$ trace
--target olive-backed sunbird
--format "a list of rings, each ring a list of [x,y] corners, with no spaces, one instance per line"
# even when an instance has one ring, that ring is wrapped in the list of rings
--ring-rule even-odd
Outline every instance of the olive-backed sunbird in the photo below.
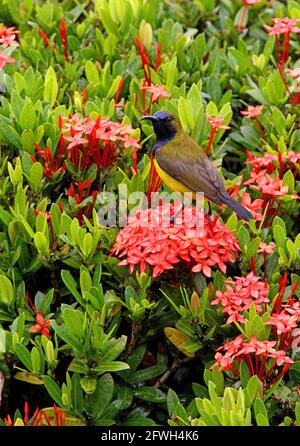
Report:
[[[234,199],[227,192],[223,180],[219,174],[216,166],[212,163],[198,144],[190,137],[186,134],[177,118],[171,113],[167,111],[159,111],[154,114],[144,116],[140,119],[146,119],[151,121],[156,136],[156,140],[152,150],[154,157],[154,163],[158,174],[162,180],[170,189],[181,193],[188,192],[203,192],[205,197],[218,205],[225,204],[231,208],[242,219],[248,221],[252,218],[252,213]]]

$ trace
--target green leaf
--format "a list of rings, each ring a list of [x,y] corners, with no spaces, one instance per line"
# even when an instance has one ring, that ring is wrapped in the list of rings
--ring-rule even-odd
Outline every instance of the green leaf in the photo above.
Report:
[[[51,107],[55,104],[58,92],[58,86],[56,74],[52,66],[50,66],[46,72],[44,88],[44,101],[49,102]]]
[[[98,84],[100,83],[100,79],[97,67],[96,66],[92,61],[88,60],[87,61],[85,65],[85,71],[87,80],[91,83]]]
[[[286,229],[281,226],[277,225],[276,224],[273,228],[273,233],[274,239],[278,247],[281,247],[285,252],[286,236]]]
[[[50,252],[49,246],[49,242],[47,240],[45,236],[42,232],[36,232],[34,235],[34,243],[39,254],[46,256],[49,256]]]
[[[20,135],[19,135],[15,129],[15,128],[10,125],[10,120],[4,116],[2,115],[1,114],[0,125],[0,134],[2,133],[6,140],[10,145],[14,146],[20,150],[22,149],[22,144]]]
[[[148,367],[142,370],[141,370],[134,372],[130,378],[130,382],[134,384],[143,381],[147,381],[156,377],[160,375],[166,371],[167,367],[162,365],[156,365],[154,366]]]
[[[32,372],[32,368],[31,357],[29,350],[22,344],[20,344],[18,343],[15,348],[15,352],[18,358],[26,368],[28,370],[31,372]]]
[[[256,375],[253,375],[249,380],[247,384],[246,389],[248,393],[248,397],[249,399],[248,403],[248,407],[250,407],[259,394],[263,392],[263,385],[262,383]]]
[[[110,372],[115,372],[125,370],[130,368],[129,365],[124,362],[118,361],[105,361],[100,365],[98,366],[93,369],[94,370],[101,374],[103,373]]]
[[[241,383],[243,388],[247,388],[246,387],[251,376],[249,369],[245,361],[241,361],[239,369],[240,371],[240,375]]]
[[[42,165],[38,162],[37,162],[33,164],[30,170],[30,185],[32,189],[36,192],[37,192],[41,189],[43,176],[43,169]]]
[[[114,382],[112,376],[109,374],[104,374],[99,380],[95,392],[89,396],[88,403],[91,407],[91,412],[94,418],[97,419],[101,417],[112,398],[114,389]]]
[[[283,185],[287,185],[288,187],[288,191],[289,193],[293,193],[295,189],[295,179],[293,174],[290,169],[284,174],[283,179]]]
[[[47,376],[44,375],[42,378],[47,391],[51,397],[60,407],[64,407],[64,405],[62,399],[62,393],[61,389],[51,377]]]
[[[11,281],[4,275],[0,275],[0,303],[4,304],[4,305],[9,307],[13,304],[14,298],[14,290]]]
[[[77,337],[81,339],[84,337],[84,316],[83,312],[68,307],[64,309],[62,313],[64,322],[69,335]]]
[[[81,386],[85,393],[89,395],[94,393],[96,389],[97,383],[97,379],[94,377],[88,376],[84,376],[80,381]]]
[[[167,405],[169,417],[174,418],[176,414],[176,406],[180,401],[176,393],[170,387],[167,394]]]
[[[257,253],[261,239],[260,237],[257,237],[253,240],[252,240],[248,247],[246,251],[246,259],[249,260],[250,260],[251,257],[255,257]]]
[[[31,351],[30,357],[31,355],[32,373],[34,374],[38,374],[40,371],[40,354],[38,349],[34,346]]]
[[[260,412],[256,417],[257,426],[270,426],[268,418],[269,417],[262,415]]]
[[[85,302],[83,298],[79,292],[77,290],[77,284],[75,280],[71,274],[68,270],[62,270],[61,272],[61,276],[64,283],[68,289],[75,298],[80,304],[80,305],[85,306]]]
[[[140,389],[136,389],[134,392],[134,396],[138,399],[149,402],[158,403],[162,403],[166,401],[166,396],[161,390],[154,387],[149,387],[145,386]]]
[[[30,99],[28,102],[26,102],[21,112],[20,117],[20,124],[23,130],[28,129],[34,129],[36,120],[36,115],[35,108],[32,103]]]
[[[265,338],[265,325],[262,319],[257,315],[250,321],[249,328],[249,334],[256,337],[259,340],[264,340]]]

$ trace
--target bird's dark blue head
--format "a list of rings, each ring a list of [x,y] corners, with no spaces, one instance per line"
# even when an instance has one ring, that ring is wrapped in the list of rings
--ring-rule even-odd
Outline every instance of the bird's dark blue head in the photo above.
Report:
[[[173,114],[167,111],[159,111],[151,115],[142,116],[141,120],[150,120],[152,123],[154,131],[156,135],[157,141],[168,141],[174,138],[178,130],[178,125],[179,125],[177,120]]]

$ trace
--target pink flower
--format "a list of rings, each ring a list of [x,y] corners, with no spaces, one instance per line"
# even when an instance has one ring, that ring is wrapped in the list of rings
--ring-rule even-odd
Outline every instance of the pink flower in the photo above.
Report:
[[[215,118],[209,115],[207,115],[207,118],[209,123],[212,127],[214,129],[230,129],[230,127],[225,125],[222,125],[224,121],[225,117],[223,116],[221,116],[217,118]]]
[[[216,133],[218,129],[228,129],[231,127],[222,124],[224,121],[225,117],[221,116],[217,118],[215,118],[207,114],[207,118],[209,123],[212,127],[210,133],[208,144],[205,150],[206,155],[208,156],[212,146]]]
[[[266,169],[268,173],[272,173],[276,168],[274,164],[274,162],[278,161],[278,155],[273,154],[269,152],[267,152],[262,156],[253,157],[251,153],[247,152],[248,161],[245,162],[245,164],[252,165],[257,172],[261,169]]]
[[[247,109],[240,112],[242,115],[250,119],[252,118],[256,118],[263,113],[262,112],[264,106],[262,105],[259,106],[248,106]]]
[[[245,319],[242,312],[248,311],[251,305],[253,303],[259,315],[263,310],[261,305],[269,302],[268,295],[268,286],[266,282],[261,280],[261,278],[256,276],[251,272],[245,277],[235,277],[235,281],[228,280],[225,282],[226,290],[222,292],[218,290],[216,293],[216,300],[211,301],[211,305],[216,305],[220,304],[223,308],[224,313],[229,316],[226,323],[229,324],[234,321],[245,323]]]
[[[289,69],[287,68],[286,70],[287,74],[298,82],[299,80],[300,82],[300,67],[293,69]]]
[[[163,85],[152,85],[150,86],[142,86],[141,89],[151,94],[152,96],[152,101],[155,102],[164,97],[170,97],[170,94],[165,90],[165,86]]]
[[[118,264],[123,265],[129,265],[131,273],[138,264],[141,272],[145,271],[147,264],[151,266],[153,278],[167,270],[173,269],[175,264],[184,261],[193,272],[202,271],[205,276],[211,277],[211,267],[218,267],[222,272],[226,272],[226,262],[233,262],[239,250],[238,240],[233,236],[231,231],[216,218],[210,224],[207,216],[203,215],[204,221],[203,235],[199,233],[196,223],[199,210],[195,208],[185,208],[180,214],[180,207],[167,204],[155,208],[137,211],[135,215],[128,219],[127,226],[120,231],[111,253],[121,258],[126,257]],[[176,215],[176,226],[170,223],[170,217]],[[177,224],[178,219],[182,220]]]
[[[283,181],[279,178],[274,178],[267,174],[256,178],[256,185],[254,184],[250,185],[251,188],[255,190],[261,190],[262,194],[267,195],[273,197],[278,197],[279,199],[287,195],[291,195],[295,200],[300,198],[297,194],[289,194],[288,187],[287,185],[283,185]]]
[[[132,136],[133,130],[131,126],[111,121],[104,117],[99,117],[96,121],[89,118],[82,118],[76,114],[68,116],[70,118],[62,118],[61,129],[61,144],[67,142],[66,149],[68,153],[68,157],[76,168],[86,169],[95,163],[100,168],[110,167],[114,164],[125,149],[132,148],[132,155],[134,159],[136,149],[140,148],[139,138]]]
[[[257,221],[261,221],[262,219],[262,211],[264,200],[260,199],[256,199],[252,201],[250,196],[247,192],[243,192],[242,199],[242,205],[244,206],[252,212],[253,216]]]
[[[6,48],[12,45],[19,46],[19,43],[14,39],[16,39],[16,35],[20,32],[14,28],[16,27],[10,27],[8,28],[4,26],[3,26],[1,27],[0,28],[0,45],[4,48]]]
[[[291,315],[285,310],[284,309],[281,313],[277,314],[273,314],[270,319],[266,323],[267,325],[271,325],[275,327],[276,329],[277,334],[280,335],[283,333],[290,333],[293,329],[297,327],[300,316],[300,311],[299,314],[295,313],[296,314]]]
[[[15,61],[16,60],[9,56],[6,56],[4,53],[4,52],[0,50],[0,70],[4,67],[6,63],[14,63]]]
[[[264,243],[265,242],[260,242],[259,247],[258,253],[262,253],[271,254],[273,253],[276,246],[277,245],[273,242],[272,242],[268,244]]]
[[[79,133],[76,133],[72,136],[65,136],[64,139],[71,142],[68,144],[68,148],[69,150],[73,147],[75,147],[82,144],[86,144],[88,141],[87,139],[83,138],[82,139],[82,134],[78,132]]]
[[[254,335],[248,340],[244,340],[241,335],[236,338],[227,342],[216,351],[215,358],[216,361],[213,367],[218,366],[220,370],[226,370],[231,371],[237,376],[239,376],[239,365],[242,361],[246,363],[252,376],[256,374],[261,381],[265,381],[269,380],[268,386],[270,386],[284,375],[293,361],[285,352],[284,350],[276,350],[276,341],[263,340],[259,341]],[[280,372],[275,367],[283,367]]]
[[[264,25],[264,28],[268,31],[269,35],[275,35],[290,34],[291,32],[300,33],[300,28],[296,27],[296,25],[300,20],[300,19],[291,19],[287,17],[283,18],[273,18],[272,20],[274,23],[273,27],[267,26],[269,25]]]

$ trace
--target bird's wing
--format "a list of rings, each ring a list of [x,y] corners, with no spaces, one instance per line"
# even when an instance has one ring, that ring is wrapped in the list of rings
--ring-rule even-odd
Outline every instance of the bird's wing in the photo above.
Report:
[[[220,176],[216,167],[206,156],[197,144],[191,138],[187,137],[175,143],[172,141],[156,151],[155,158],[161,168],[170,176],[180,182],[193,191],[198,192],[203,192],[206,197],[217,204],[221,204],[222,201],[220,196],[226,191],[222,178]]]

